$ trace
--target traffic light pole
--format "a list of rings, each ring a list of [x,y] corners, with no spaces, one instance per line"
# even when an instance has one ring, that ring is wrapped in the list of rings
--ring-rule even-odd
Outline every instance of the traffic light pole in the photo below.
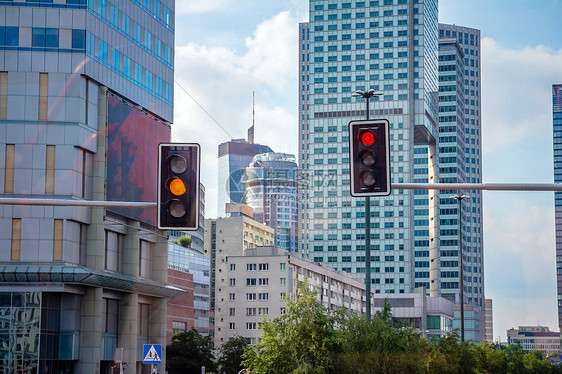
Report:
[[[365,234],[366,238],[365,247],[365,267],[366,265],[365,274],[366,300],[366,312],[367,320],[370,321],[371,319],[371,256],[370,233],[370,196],[365,196]],[[369,100],[370,96],[366,95],[366,120],[369,120]]]

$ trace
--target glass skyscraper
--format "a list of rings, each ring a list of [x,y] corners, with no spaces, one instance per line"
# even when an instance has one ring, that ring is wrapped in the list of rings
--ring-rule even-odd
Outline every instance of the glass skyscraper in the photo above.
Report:
[[[244,179],[245,203],[253,208],[253,218],[257,221],[267,225],[275,230],[275,245],[291,252],[298,252],[297,221],[297,175],[298,169],[294,155],[282,153],[265,153],[256,155],[246,170],[246,175]]]
[[[220,144],[218,148],[218,217],[226,217],[225,206],[228,203],[242,203],[244,200],[244,195],[243,180],[246,168],[251,163],[254,156],[261,153],[274,152],[267,146],[247,141],[244,139],[233,139],[233,140]]]
[[[562,183],[562,84],[554,84],[552,88],[553,117],[554,169],[554,183]],[[560,274],[562,267],[562,192],[555,192],[556,246],[556,261],[557,273]],[[559,325],[562,329],[562,281],[559,276],[557,281],[558,309],[558,315]]]
[[[482,183],[481,154],[481,121],[480,30],[454,25],[439,24],[440,49],[439,54],[439,129],[440,133],[439,149],[440,183]],[[443,190],[439,192],[440,202],[440,235],[439,250],[436,254],[436,261],[439,265],[434,279],[439,281],[439,295],[454,301],[459,294],[459,227],[462,228],[462,241],[465,314],[465,338],[479,341],[485,339],[485,311],[482,224],[482,191],[461,191],[468,197],[462,200],[459,224],[458,201],[450,198],[459,191]],[[455,327],[460,327],[460,312],[457,304]]]
[[[390,122],[392,183],[481,182],[479,43],[479,30],[437,24],[437,1],[428,0],[332,1],[310,1],[309,22],[300,24],[299,79],[299,159],[300,163],[299,222],[300,251],[304,256],[359,277],[364,277],[365,221],[364,199],[352,198],[349,193],[349,177],[348,121],[365,118],[365,99],[350,96],[357,90],[379,89],[384,95],[371,99],[370,118],[387,118]],[[371,283],[376,293],[404,293],[422,285],[434,296],[444,296],[454,300],[458,292],[458,222],[456,201],[449,198],[455,191],[394,190],[390,197],[371,198],[371,248]],[[470,198],[463,201],[463,243],[466,248],[465,301],[479,305],[484,302],[482,261],[481,194],[473,191],[464,191]],[[470,325],[478,331],[480,323]]]
[[[436,0],[324,1],[310,0],[310,22],[300,24],[299,83],[299,139],[300,177],[299,216],[300,250],[304,256],[359,277],[364,277],[365,221],[364,199],[351,198],[349,191],[349,177],[348,121],[365,118],[365,99],[350,97],[357,90],[383,90],[385,95],[372,99],[369,118],[386,118],[390,121],[392,183],[412,182],[421,179],[436,183],[438,175],[436,152],[438,136],[438,29]],[[371,281],[375,293],[408,293],[415,287],[416,237],[424,237],[424,252],[437,245],[438,235],[436,218],[438,202],[435,191],[428,192],[421,200],[410,190],[394,190],[391,196],[371,199],[372,230],[371,235],[372,258]],[[414,151],[419,148],[426,166],[418,170],[415,165]],[[421,234],[415,232],[415,221],[419,219],[430,222]]]

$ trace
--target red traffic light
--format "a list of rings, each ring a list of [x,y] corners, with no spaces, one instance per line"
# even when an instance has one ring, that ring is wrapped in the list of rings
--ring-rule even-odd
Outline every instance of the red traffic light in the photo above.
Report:
[[[373,133],[373,132],[366,130],[367,131],[363,131],[359,134],[361,143],[365,146],[370,146],[374,144],[375,142],[375,136]]]

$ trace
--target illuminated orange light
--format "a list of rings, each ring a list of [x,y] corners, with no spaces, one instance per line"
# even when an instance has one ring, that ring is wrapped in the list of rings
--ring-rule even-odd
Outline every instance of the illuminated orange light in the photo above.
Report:
[[[170,181],[169,186],[170,192],[175,195],[178,196],[182,195],[186,192],[186,188],[184,183],[181,179],[177,178],[175,178]]]

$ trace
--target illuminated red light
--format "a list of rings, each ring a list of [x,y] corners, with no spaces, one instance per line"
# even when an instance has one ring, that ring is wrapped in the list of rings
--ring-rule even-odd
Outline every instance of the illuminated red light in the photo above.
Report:
[[[373,145],[375,141],[375,137],[373,133],[370,131],[365,131],[360,134],[360,140],[364,146],[369,146]]]

